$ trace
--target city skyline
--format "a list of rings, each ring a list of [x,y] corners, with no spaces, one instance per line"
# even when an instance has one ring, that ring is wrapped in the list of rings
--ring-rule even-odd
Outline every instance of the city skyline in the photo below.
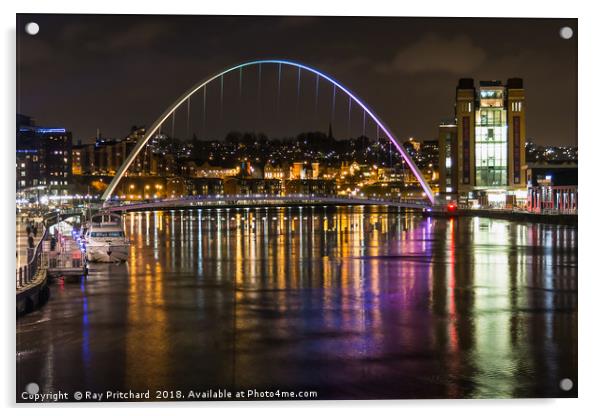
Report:
[[[576,141],[576,19],[522,19],[228,16],[40,15],[17,15],[17,79],[15,180],[16,402],[251,400],[493,399],[578,397],[578,149]]]
[[[147,126],[174,97],[174,91],[180,92],[222,66],[245,60],[251,55],[300,57],[334,75],[369,103],[400,137],[436,138],[439,121],[452,117],[456,82],[460,77],[472,77],[476,80],[523,77],[528,94],[528,116],[527,139],[542,145],[576,145],[576,36],[566,41],[557,34],[561,26],[570,25],[576,30],[576,19],[466,19],[282,17],[190,16],[165,18],[148,16],[35,15],[41,27],[39,35],[19,37],[18,75],[19,112],[32,115],[40,125],[61,124],[73,132],[74,140],[91,141],[99,127],[107,137],[122,137],[132,124]],[[265,133],[271,136],[292,134],[286,129],[290,122],[265,123]],[[270,29],[285,33],[287,40],[298,39],[294,46],[285,49],[278,39],[267,42]],[[200,139],[224,136],[218,125]],[[235,110],[224,114],[224,125],[233,124],[229,118],[239,118]],[[29,15],[19,15],[19,30],[28,21]],[[315,123],[323,128],[329,122],[327,114]],[[428,31],[417,31],[417,25],[429,21]],[[38,65],[45,65],[44,79],[40,79]],[[483,45],[482,32],[488,29],[487,43]],[[61,106],[49,105],[56,99],[61,99]],[[255,42],[238,41],[251,36]],[[76,50],[72,49],[73,42],[79,42]],[[513,36],[522,36],[518,44]],[[533,36],[523,36],[528,29]],[[56,82],[46,83],[47,76]],[[70,49],[67,57],[62,48]],[[107,44],[98,43],[101,37]]]

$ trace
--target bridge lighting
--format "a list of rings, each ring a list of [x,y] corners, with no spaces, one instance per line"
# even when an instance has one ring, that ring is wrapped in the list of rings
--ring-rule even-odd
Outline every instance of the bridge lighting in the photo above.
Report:
[[[363,109],[366,114],[378,125],[379,130],[387,137],[400,153],[402,157],[402,162],[408,165],[420,184],[424,189],[426,195],[432,203],[434,199],[431,189],[419,170],[413,162],[403,147],[399,143],[397,139],[390,133],[388,129],[372,111],[369,107],[365,104],[354,94],[334,79],[323,73],[317,70],[302,64],[290,61],[272,59],[274,60],[262,60],[252,61],[231,67],[223,71],[208,78],[204,81],[195,85],[177,100],[156,120],[143,138],[137,142],[135,147],[117,173],[111,182],[103,195],[103,200],[109,200],[115,188],[128,169],[150,138],[154,136],[162,124],[184,103],[189,101],[190,97],[211,82],[217,79],[221,79],[224,74],[241,69],[245,67],[264,64],[269,64],[288,65],[315,74],[331,83],[337,89],[344,92],[349,98],[349,102],[354,102]],[[350,169],[350,173],[353,173],[353,165]]]

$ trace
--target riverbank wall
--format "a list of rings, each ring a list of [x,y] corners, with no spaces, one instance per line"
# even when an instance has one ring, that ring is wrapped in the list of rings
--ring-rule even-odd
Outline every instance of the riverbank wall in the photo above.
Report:
[[[578,216],[574,214],[543,214],[520,211],[490,210],[481,209],[477,210],[466,210],[460,209],[453,213],[441,211],[425,211],[423,215],[441,218],[466,217],[477,217],[499,219],[519,222],[538,223],[558,225],[563,225],[578,226]]]

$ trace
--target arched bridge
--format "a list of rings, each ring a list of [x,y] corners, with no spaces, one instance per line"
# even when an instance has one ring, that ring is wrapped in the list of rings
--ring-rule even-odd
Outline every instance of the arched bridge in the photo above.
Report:
[[[430,205],[428,201],[419,199],[387,199],[356,197],[309,195],[296,194],[292,195],[228,195],[206,196],[193,196],[177,198],[171,198],[130,203],[109,203],[105,205],[105,210],[115,212],[142,211],[168,209],[190,209],[206,207],[220,208],[233,207],[304,205],[375,205],[390,206],[411,209],[429,209]]]
[[[198,83],[183,94],[165,110],[163,114],[157,119],[145,133],[144,137],[138,141],[133,149],[119,169],[102,196],[102,200],[107,204],[111,199],[120,180],[125,176],[128,169],[143,148],[154,135],[160,130],[163,123],[171,117],[174,120],[176,110],[186,103],[189,105],[190,97],[201,90],[206,94],[206,86],[212,82],[219,79],[223,85],[223,76],[227,74],[247,67],[256,66],[261,70],[261,65],[278,65],[279,73],[282,66],[290,66],[298,69],[300,77],[301,70],[306,71],[316,76],[316,84],[322,78],[333,86],[333,97],[337,90],[342,91],[349,99],[349,107],[353,102],[363,110],[365,116],[370,117],[379,129],[395,147],[421,186],[429,204],[434,204],[434,194],[421,172],[412,159],[392,132],[368,105],[355,94],[336,80],[323,72],[303,64],[287,60],[273,59],[251,61],[233,66],[215,74]],[[351,199],[345,199],[348,203]],[[155,203],[148,202],[146,205]],[[338,198],[332,196],[333,200]]]

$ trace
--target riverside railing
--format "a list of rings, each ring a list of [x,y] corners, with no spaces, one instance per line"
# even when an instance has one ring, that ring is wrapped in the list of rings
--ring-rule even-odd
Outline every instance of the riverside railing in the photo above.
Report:
[[[45,228],[42,237],[34,249],[28,248],[28,262],[27,264],[16,269],[16,289],[18,290],[30,284],[42,266],[43,241],[45,240],[48,234],[48,228]],[[30,250],[34,251],[29,257]]]

